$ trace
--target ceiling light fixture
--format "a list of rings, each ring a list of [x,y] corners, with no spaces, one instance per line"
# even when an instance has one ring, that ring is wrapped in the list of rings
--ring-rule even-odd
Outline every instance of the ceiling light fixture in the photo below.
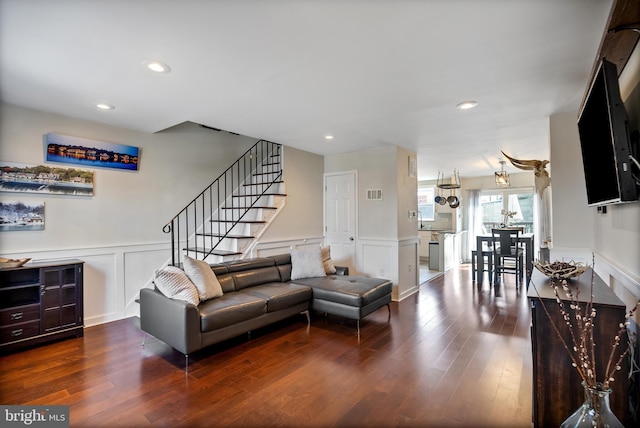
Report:
[[[478,102],[476,101],[465,101],[456,105],[456,108],[462,110],[466,110],[474,108],[478,105]]]
[[[323,138],[325,138],[325,140],[333,140],[334,138],[334,136],[332,135],[327,135]]]
[[[98,109],[103,110],[112,110],[116,108],[112,105],[104,103],[99,103],[95,105]]]
[[[157,73],[169,73],[171,72],[171,68],[166,64],[159,61],[143,61],[142,64],[148,69]]]
[[[495,184],[501,187],[509,187],[510,185],[510,177],[508,173],[504,169],[505,160],[500,160],[499,162],[501,165],[501,171],[496,171],[495,174]]]

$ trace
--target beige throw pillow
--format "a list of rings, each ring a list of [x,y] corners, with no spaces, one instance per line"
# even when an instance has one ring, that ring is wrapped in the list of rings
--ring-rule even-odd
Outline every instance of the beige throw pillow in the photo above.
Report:
[[[202,301],[222,296],[223,292],[222,288],[213,271],[207,262],[195,259],[188,256],[184,256],[183,264],[185,273],[193,283],[198,291],[200,300]]]
[[[295,249],[291,249],[291,262],[292,266],[291,275],[291,280],[315,277],[322,277],[326,276],[321,256],[321,250],[319,246],[311,249],[303,249],[299,250]]]
[[[330,251],[330,246],[322,246],[321,249],[321,256],[324,268],[326,274],[332,274],[336,273],[336,269],[331,258]]]
[[[168,266],[154,271],[153,281],[160,292],[170,299],[182,300],[197,306],[200,301],[197,289],[187,276],[183,270],[173,266]]]

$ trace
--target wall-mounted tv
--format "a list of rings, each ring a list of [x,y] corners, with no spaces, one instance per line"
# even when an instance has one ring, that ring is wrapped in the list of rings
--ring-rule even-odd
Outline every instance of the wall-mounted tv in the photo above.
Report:
[[[587,193],[588,205],[593,206],[635,201],[639,198],[630,158],[630,145],[627,115],[621,98],[616,68],[615,64],[603,59],[589,89],[583,107],[578,116],[578,125]]]

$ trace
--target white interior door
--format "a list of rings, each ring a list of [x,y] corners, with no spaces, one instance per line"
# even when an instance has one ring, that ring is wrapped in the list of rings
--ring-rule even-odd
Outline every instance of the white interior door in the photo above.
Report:
[[[356,259],[356,220],[357,216],[356,183],[356,175],[354,171],[341,173],[325,174],[325,228],[326,242],[331,248],[331,256],[334,264],[349,267],[350,271],[355,273]]]

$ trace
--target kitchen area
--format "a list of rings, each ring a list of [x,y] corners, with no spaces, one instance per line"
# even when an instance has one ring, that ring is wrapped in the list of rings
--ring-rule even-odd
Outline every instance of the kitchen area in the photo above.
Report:
[[[459,178],[454,175],[450,183],[444,183],[439,180],[435,188],[435,194],[433,206],[433,217],[426,219],[419,218],[418,225],[420,241],[419,253],[421,266],[427,268],[427,277],[433,277],[461,264],[462,243],[467,231],[458,231],[461,220],[460,201],[456,195],[456,191],[460,186]]]
[[[443,272],[459,265],[461,260],[462,240],[467,231],[458,232],[451,227],[444,227],[440,225],[425,224],[419,229],[420,245],[420,258],[421,264],[427,264],[429,270]],[[423,222],[426,223],[438,223],[436,222]]]

